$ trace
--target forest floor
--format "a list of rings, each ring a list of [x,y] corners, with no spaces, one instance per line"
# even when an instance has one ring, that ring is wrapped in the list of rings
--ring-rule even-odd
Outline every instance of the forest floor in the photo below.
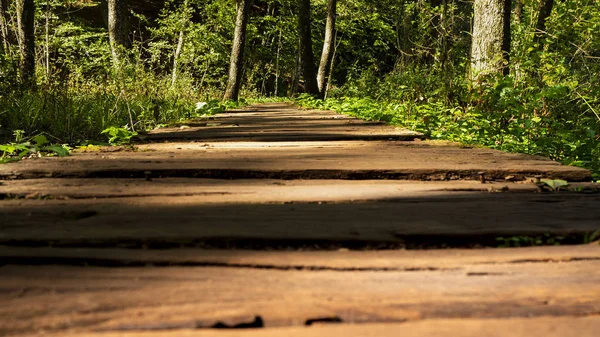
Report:
[[[93,147],[65,157],[45,157],[0,165],[0,335],[107,336],[437,336],[596,336],[600,328],[600,246],[592,233],[600,229],[600,194],[588,171],[533,156],[424,140],[422,135],[375,122],[367,122],[326,111],[304,110],[282,103],[260,104],[150,132],[137,145],[124,147]],[[569,187],[559,191],[540,181],[546,178],[570,181]],[[493,248],[529,244],[541,246],[516,248]]]

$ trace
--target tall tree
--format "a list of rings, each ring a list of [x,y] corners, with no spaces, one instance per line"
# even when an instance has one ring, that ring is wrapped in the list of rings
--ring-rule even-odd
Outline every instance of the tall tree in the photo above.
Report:
[[[554,4],[554,0],[543,0],[540,8],[536,25],[535,38],[535,42],[539,42],[545,31],[546,27],[546,21],[551,14]]]
[[[326,91],[328,79],[326,77],[327,70],[331,63],[332,49],[333,51],[335,40],[335,26],[336,14],[337,0],[328,0],[324,43],[317,75],[318,88],[322,96],[324,96]]]
[[[8,4],[7,0],[0,0],[0,38],[2,38],[2,42],[0,46],[0,51],[5,52],[9,51],[8,50],[8,26],[7,22],[6,13],[7,4]]]
[[[474,0],[474,12],[471,51],[471,78],[475,80],[482,75],[502,72],[506,73],[508,69],[507,65],[509,60],[510,40],[510,20],[511,0]]]
[[[318,97],[320,94],[319,88],[317,83],[316,70],[312,47],[311,29],[310,6],[310,0],[299,0],[299,6],[298,19],[300,40],[301,58],[301,67],[304,78],[305,92]]]
[[[117,67],[121,64],[123,53],[123,49],[128,46],[126,23],[126,0],[108,0],[108,29],[111,52],[114,66]]]
[[[180,19],[178,23],[179,27],[179,31],[178,40],[174,53],[173,58],[171,85],[173,86],[175,84],[177,77],[178,64],[178,60],[183,48],[184,42],[184,37],[185,31],[189,23],[189,17],[191,13],[189,6],[189,1],[185,0],[181,8]]]
[[[35,88],[35,39],[34,28],[35,6],[34,0],[16,0],[18,34],[20,57],[20,79],[22,84],[26,87],[31,88]]]
[[[523,19],[523,0],[515,0],[515,19],[516,23],[521,24]]]
[[[243,69],[243,59],[246,36],[246,29],[249,17],[250,0],[237,0],[236,20],[235,27],[234,36],[230,61],[228,82],[223,99],[237,101],[241,84]]]

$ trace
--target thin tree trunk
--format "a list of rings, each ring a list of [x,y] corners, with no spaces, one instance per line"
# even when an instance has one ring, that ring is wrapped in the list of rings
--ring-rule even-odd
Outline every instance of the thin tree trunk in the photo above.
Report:
[[[50,18],[50,7],[48,2],[46,3],[45,24],[45,68],[46,82],[48,82],[50,77],[49,46]]]
[[[447,27],[448,5],[448,0],[442,0],[442,10],[440,20],[440,37],[441,57],[440,62],[442,71],[444,71],[444,78],[447,79],[447,74],[445,71],[446,64],[448,57],[448,31]]]
[[[305,92],[318,97],[320,96],[319,88],[317,83],[316,72],[312,47],[311,29],[310,6],[310,0],[299,0],[299,12],[298,16],[299,28],[299,32],[301,44],[301,66],[305,84]]]
[[[334,70],[335,61],[335,57],[337,52],[337,50],[342,39],[340,38],[335,45],[332,53],[331,62],[329,69],[328,81],[327,82],[323,95],[323,99],[327,99],[329,91],[331,86],[333,70]],[[334,38],[334,42],[336,41],[337,37],[337,32],[335,32]]]
[[[126,0],[108,0],[108,27],[109,39],[113,64],[117,68],[120,66],[123,54],[123,48],[127,48],[127,37],[125,20],[126,10]]]
[[[475,0],[471,52],[471,63],[470,74],[472,80],[476,80],[484,75],[507,71],[508,54],[510,47],[510,5],[510,0]]]
[[[249,18],[249,14],[250,0],[237,0],[237,11],[233,43],[230,61],[229,74],[228,82],[223,99],[237,101],[241,84],[243,69],[243,57],[245,44],[247,23]]]
[[[514,0],[516,1],[515,8],[515,19],[516,23],[521,24],[523,19],[523,0]]]
[[[176,49],[174,55],[173,59],[172,80],[171,86],[174,86],[177,78],[177,71],[178,59],[182,50],[184,41],[184,29],[183,26],[179,33],[178,41]]]
[[[203,88],[203,86],[207,73],[210,68],[211,63],[210,58],[207,62],[207,64],[204,72],[199,83],[199,88]]]
[[[327,18],[326,23],[324,43],[317,75],[317,82],[319,90],[323,97],[327,86],[327,81],[326,74],[331,61],[332,49],[334,48],[336,11],[337,0],[328,0],[327,11]]]
[[[8,4],[7,0],[0,0],[0,35],[2,39],[2,43],[1,45],[3,54],[4,53],[8,53],[9,49],[8,32],[8,26],[6,16],[7,2]]]
[[[275,79],[274,96],[278,98],[279,90],[279,86],[280,66],[279,68],[280,53],[282,45],[282,35],[283,29],[281,28],[280,27],[278,45],[276,55],[276,62]]]
[[[301,42],[302,41],[298,40],[298,44],[295,61],[294,70],[292,76],[289,92],[289,96],[292,97],[297,93],[299,82],[301,70],[301,52],[302,54]]]
[[[31,88],[35,88],[35,44],[34,23],[35,7],[34,0],[17,0],[17,18],[18,32],[20,44],[19,46],[20,54],[20,79],[22,84],[26,87]]]
[[[511,20],[512,0],[504,0],[503,23],[502,49],[503,64],[502,65],[502,71],[504,75],[508,75],[510,71],[510,61],[511,39]]]
[[[539,11],[539,13],[536,25],[535,38],[534,36],[535,42],[539,42],[541,38],[544,34],[546,27],[546,21],[551,14],[554,4],[554,0],[544,0]]]

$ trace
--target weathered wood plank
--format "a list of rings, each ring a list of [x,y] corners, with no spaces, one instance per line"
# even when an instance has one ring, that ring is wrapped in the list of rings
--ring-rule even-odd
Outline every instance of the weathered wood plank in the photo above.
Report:
[[[427,247],[457,247],[478,244],[495,246],[499,244],[496,238],[502,236],[580,233],[598,231],[600,215],[600,195],[566,194],[538,195],[534,194],[488,193],[462,194],[453,195],[418,195],[411,197],[362,203],[290,203],[268,204],[206,203],[206,198],[201,196],[108,198],[104,199],[54,200],[5,200],[0,203],[0,243],[48,246],[51,241],[54,245],[151,247],[158,248],[189,246],[253,248],[276,247],[309,247],[316,245],[321,248],[400,247],[408,246]]]
[[[336,317],[345,323],[396,322],[443,318],[492,318],[596,315],[600,310],[600,261],[526,263],[472,264],[459,269],[420,271],[342,271],[274,270],[255,268],[199,267],[154,267],[110,268],[51,266],[4,266],[0,268],[0,318],[0,334],[22,334],[46,331],[151,330],[203,327],[210,327],[220,321],[231,325],[250,321],[259,314],[267,327],[303,325],[308,319]]]
[[[311,179],[387,179],[436,180],[479,179],[482,171],[487,180],[503,179],[507,176],[513,176],[517,179],[538,175],[574,181],[584,181],[592,179],[589,171],[580,168],[562,165],[545,158],[520,154],[512,154],[490,149],[468,148],[432,142],[392,142],[374,141],[322,142],[313,141],[309,142],[287,142],[169,143],[138,145],[139,151],[77,153],[67,158],[41,158],[0,165],[0,179],[58,177],[106,177],[121,178],[134,177],[145,178],[148,170],[155,177],[256,178]]]
[[[242,140],[263,141],[298,141],[307,140],[316,141],[365,140],[399,140],[410,141],[424,138],[423,134],[405,129],[399,129],[380,122],[365,121],[345,115],[336,114],[332,111],[304,110],[287,103],[273,103],[256,105],[207,117],[189,121],[177,126],[154,130],[147,134],[143,139],[157,141],[186,139],[204,141],[238,141]]]
[[[274,180],[270,179],[252,180],[243,179],[235,180],[191,178],[153,178],[149,181],[145,179],[79,179],[75,178],[67,179],[57,178],[53,179],[29,179],[4,181],[0,187],[0,193],[8,199],[15,198],[40,199],[64,199],[134,197],[154,196],[175,197],[193,196],[205,203],[272,203],[295,202],[338,202],[386,200],[404,198],[415,198],[420,196],[439,197],[455,197],[473,192],[530,192],[538,192],[537,186],[533,183],[497,182],[459,181],[402,181],[380,180]],[[575,183],[571,185],[591,192],[599,192],[600,184],[586,183]]]
[[[238,250],[176,249],[161,250],[143,249],[29,247],[0,246],[0,262],[4,264],[53,264],[103,266],[218,266],[225,267],[288,270],[378,271],[413,271],[460,270],[473,265],[504,264],[563,263],[577,261],[600,261],[600,246],[597,242],[593,244],[572,246],[554,246],[500,249],[457,249],[423,250],[319,251],[284,251]]]
[[[132,332],[94,333],[86,332],[43,336],[78,337],[153,337],[157,336],[166,337],[236,337],[240,336],[249,337],[329,337],[333,336],[356,337],[437,337],[441,336],[464,337],[506,337],[595,337],[600,329],[600,317],[539,317],[537,318],[482,319],[439,319],[401,323],[397,323],[325,325],[306,327],[291,327],[264,329],[242,330],[189,330]]]

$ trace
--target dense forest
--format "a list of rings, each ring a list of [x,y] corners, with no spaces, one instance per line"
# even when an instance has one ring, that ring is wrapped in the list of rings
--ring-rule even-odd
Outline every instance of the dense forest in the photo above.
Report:
[[[294,100],[303,106],[333,109],[368,119],[382,120],[426,133],[431,139],[442,139],[518,152],[537,154],[600,172],[600,6],[596,0],[236,0],[0,0],[0,143],[4,158],[19,150],[17,145],[41,134],[52,143],[72,147],[91,140],[106,140],[102,132],[111,127],[124,133],[151,129],[176,121],[209,113],[254,99]],[[211,102],[198,110],[196,102]]]

